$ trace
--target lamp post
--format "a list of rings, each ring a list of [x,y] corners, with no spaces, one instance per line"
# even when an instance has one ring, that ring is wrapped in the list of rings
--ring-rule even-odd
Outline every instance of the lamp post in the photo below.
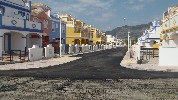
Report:
[[[129,52],[130,40],[130,34],[129,36],[130,32],[128,30],[128,50]],[[128,20],[126,19],[128,18],[124,18],[124,21]]]
[[[62,56],[61,51],[62,46],[61,45],[61,39],[62,41],[61,37],[62,27],[62,22],[60,17],[60,58]]]

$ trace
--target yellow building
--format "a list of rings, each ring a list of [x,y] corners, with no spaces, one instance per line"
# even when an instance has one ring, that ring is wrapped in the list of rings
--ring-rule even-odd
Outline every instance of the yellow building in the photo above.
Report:
[[[85,44],[92,44],[93,43],[93,39],[92,26],[91,25],[88,25],[84,26],[84,28],[82,34],[82,38],[85,39],[86,43],[85,41]]]
[[[101,40],[101,44],[106,44],[107,40],[107,37],[105,33],[102,33]]]
[[[102,33],[99,29],[95,28],[92,28],[93,40],[93,44],[101,44],[101,39]]]
[[[78,45],[86,44],[90,44],[92,41],[93,40],[92,37],[93,36],[91,31],[92,27],[91,25],[85,25],[85,23],[79,20],[75,20],[77,19],[70,17],[72,16],[67,14],[64,14],[60,15],[60,16],[62,20],[63,21],[67,23],[66,26],[66,44],[73,44],[71,45],[80,44]]]
[[[82,39],[82,33],[83,35],[82,30],[83,32],[83,27],[85,24],[85,23],[79,20],[77,20],[74,18],[72,18],[72,16],[68,14],[64,14],[60,15],[60,16],[62,20],[62,21],[66,22],[66,44],[71,44],[73,45],[78,44],[80,45],[85,42],[84,39],[83,37]]]

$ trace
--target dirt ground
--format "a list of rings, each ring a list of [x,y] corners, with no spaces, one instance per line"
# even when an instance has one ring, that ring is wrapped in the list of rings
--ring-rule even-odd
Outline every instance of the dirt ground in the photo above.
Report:
[[[100,80],[84,80],[56,79],[50,80],[40,79],[36,79],[28,77],[20,78],[5,77],[1,77],[0,82],[1,82],[0,89],[0,99],[3,100],[178,100],[178,79],[154,79],[146,80],[148,79],[143,80],[137,79],[118,79],[112,80],[114,79]]]
[[[128,69],[120,66],[120,62],[121,62],[126,52],[126,48],[117,48],[109,50],[96,52],[88,54],[80,55],[77,55],[83,58],[78,60],[61,65],[56,66],[52,66],[47,68],[34,69],[24,70],[0,71],[0,100],[178,100],[178,73],[168,72],[139,71],[139,70]]]

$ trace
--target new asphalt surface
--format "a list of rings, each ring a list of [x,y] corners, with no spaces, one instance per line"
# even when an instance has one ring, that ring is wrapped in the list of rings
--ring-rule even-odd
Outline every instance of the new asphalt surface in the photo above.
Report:
[[[120,63],[122,60],[128,48],[124,47],[119,47],[121,48],[116,48],[108,50],[95,52],[81,55],[76,55],[82,57],[81,59],[71,62],[61,65],[52,66],[45,68],[34,69],[22,70],[1,71],[0,72],[0,76],[20,77],[27,77],[42,78],[53,79],[58,78],[77,79],[83,80],[88,79],[96,80],[101,79],[101,80],[110,79],[148,79],[167,78],[178,78],[178,73],[174,72],[161,72],[147,71],[143,71],[132,69],[128,69],[121,66]]]

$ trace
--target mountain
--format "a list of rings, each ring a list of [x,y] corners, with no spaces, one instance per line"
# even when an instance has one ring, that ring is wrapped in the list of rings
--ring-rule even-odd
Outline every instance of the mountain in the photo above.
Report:
[[[104,32],[108,35],[111,35],[116,36],[116,34],[118,38],[122,39],[126,39],[128,34],[127,34],[129,30],[130,34],[130,35],[133,39],[135,37],[136,38],[140,37],[144,31],[150,27],[151,23],[147,23],[149,24],[144,24],[133,26],[129,26],[125,25],[127,26],[118,27],[110,31],[108,31]]]

